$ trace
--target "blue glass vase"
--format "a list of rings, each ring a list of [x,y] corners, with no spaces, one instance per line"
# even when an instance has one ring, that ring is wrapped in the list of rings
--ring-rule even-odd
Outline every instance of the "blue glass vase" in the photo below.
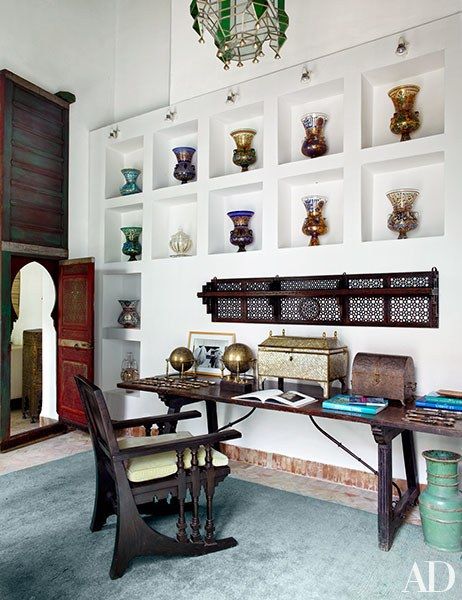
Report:
[[[124,177],[126,181],[120,188],[120,195],[129,195],[139,193],[142,191],[138,186],[136,182],[138,178],[141,173],[141,171],[135,168],[125,168],[120,171]]]
[[[177,147],[172,149],[178,161],[175,166],[173,174],[174,178],[180,181],[184,184],[194,179],[196,175],[196,171],[195,167],[191,162],[195,152],[195,148],[189,147]]]
[[[122,227],[121,230],[125,236],[126,240],[122,247],[122,254],[129,256],[129,261],[136,261],[137,256],[141,255],[142,248],[139,239],[142,231],[142,227]]]
[[[252,229],[249,228],[249,224],[250,220],[254,214],[254,212],[250,210],[237,210],[226,213],[233,222],[234,228],[230,233],[230,243],[233,245],[238,246],[238,252],[246,252],[246,246],[253,243],[254,239]]]

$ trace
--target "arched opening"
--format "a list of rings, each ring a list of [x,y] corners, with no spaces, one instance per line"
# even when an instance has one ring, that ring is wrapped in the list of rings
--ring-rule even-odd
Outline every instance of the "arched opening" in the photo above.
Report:
[[[14,323],[11,336],[10,437],[56,422],[58,418],[56,407],[56,372],[57,342],[55,326],[52,315],[56,301],[56,290],[52,277],[45,267],[37,262],[31,262],[24,265],[16,274],[12,284],[11,295]]]

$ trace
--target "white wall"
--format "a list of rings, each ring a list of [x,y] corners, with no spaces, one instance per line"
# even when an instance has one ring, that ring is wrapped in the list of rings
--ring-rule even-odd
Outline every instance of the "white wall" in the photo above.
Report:
[[[23,267],[20,272],[21,276],[20,302],[19,315],[12,332],[12,343],[16,345],[23,345],[23,330],[42,329],[42,407],[41,416],[57,419],[56,404],[56,331],[51,317],[51,313],[55,304],[56,296],[54,283],[46,269],[37,263],[33,262]]]
[[[289,17],[288,39],[281,51],[282,60],[274,60],[270,50],[257,66],[248,61],[241,69],[233,65],[227,73],[215,55],[216,49],[209,34],[205,34],[206,44],[198,44],[198,35],[192,28],[192,19],[189,12],[190,0],[172,0],[174,9],[172,23],[172,44],[171,103],[225,87],[294,65],[306,62],[331,53],[455,13],[462,8],[462,0],[445,0],[439,3],[432,0],[387,0],[324,0],[321,4],[306,0],[286,0],[286,11]]]
[[[169,104],[170,52],[170,22],[171,0],[117,0],[116,56],[115,61],[115,118],[118,120],[141,114]]]
[[[51,92],[66,90],[75,93],[77,100],[70,110],[69,203],[69,214],[70,224],[69,239],[70,255],[74,257],[87,255],[88,242],[87,230],[88,214],[88,131],[113,119],[114,91],[115,11],[112,0],[33,0],[0,0],[0,68],[6,68]]]

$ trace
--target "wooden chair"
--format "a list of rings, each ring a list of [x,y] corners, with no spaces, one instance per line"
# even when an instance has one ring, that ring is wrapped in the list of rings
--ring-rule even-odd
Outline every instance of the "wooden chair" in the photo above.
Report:
[[[238,544],[234,538],[215,539],[212,506],[214,489],[230,472],[226,457],[212,448],[219,442],[242,437],[238,431],[232,430],[192,437],[189,432],[171,433],[178,421],[199,417],[199,411],[193,411],[121,421],[111,421],[102,390],[79,375],[75,379],[86,413],[94,450],[96,469],[96,491],[93,515],[90,528],[92,532],[100,530],[110,515],[117,515],[116,538],[110,576],[113,580],[122,576],[133,557],[149,555],[200,555],[232,547]],[[176,539],[162,534],[152,528],[145,522],[140,514],[156,514],[167,507],[174,508],[178,515]],[[115,430],[144,426],[148,437],[116,439]],[[198,505],[201,488],[206,492],[206,518],[203,538],[201,534]],[[187,491],[192,499],[191,535],[188,537],[185,511]],[[153,424],[159,428],[159,436],[149,436]],[[173,498],[168,505],[167,498],[170,494]]]

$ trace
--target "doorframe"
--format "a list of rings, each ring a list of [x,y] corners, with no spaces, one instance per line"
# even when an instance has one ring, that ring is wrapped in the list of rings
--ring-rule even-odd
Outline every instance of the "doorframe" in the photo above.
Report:
[[[11,299],[11,287],[15,277],[22,267],[33,262],[40,264],[50,275],[55,286],[56,297],[51,316],[57,331],[57,318],[59,286],[59,260],[46,258],[42,255],[21,255],[2,250],[1,255],[1,290],[0,295],[2,308],[0,334],[0,393],[0,451],[9,450],[39,440],[66,432],[69,427],[60,421],[19,434],[11,436],[11,416],[10,381],[11,373],[11,335],[14,323],[13,310]],[[57,364],[58,356],[58,345],[56,341],[55,355]],[[56,391],[58,394],[58,381],[56,376]]]

